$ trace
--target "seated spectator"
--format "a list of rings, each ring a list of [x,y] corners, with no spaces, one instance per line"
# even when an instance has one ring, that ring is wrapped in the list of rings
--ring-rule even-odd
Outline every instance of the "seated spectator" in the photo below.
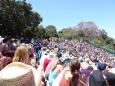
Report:
[[[8,65],[3,69],[0,71],[0,86],[41,86],[41,76],[42,78],[41,74],[42,76],[41,71],[41,67],[39,66],[37,70],[33,67],[29,65],[19,62],[14,62]]]

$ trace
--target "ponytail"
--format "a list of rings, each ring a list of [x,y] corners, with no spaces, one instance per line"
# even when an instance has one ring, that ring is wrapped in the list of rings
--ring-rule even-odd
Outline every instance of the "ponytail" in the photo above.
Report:
[[[79,79],[79,75],[80,63],[78,59],[74,58],[73,58],[70,63],[70,70],[73,76],[71,80],[70,79],[70,83],[69,86],[77,86]]]
[[[72,74],[73,76],[71,80],[70,79],[70,83],[69,86],[77,86],[79,78],[79,72],[77,70],[73,73]]]

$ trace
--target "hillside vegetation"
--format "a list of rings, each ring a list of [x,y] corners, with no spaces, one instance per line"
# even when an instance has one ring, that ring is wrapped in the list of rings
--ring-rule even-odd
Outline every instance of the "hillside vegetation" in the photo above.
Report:
[[[62,28],[57,28],[53,25],[49,25],[45,27],[42,25],[40,25],[43,19],[40,15],[40,14],[34,11],[33,10],[31,4],[27,3],[26,0],[0,0],[0,36],[2,36],[6,38],[18,38],[18,39],[22,38],[31,40],[33,38],[46,38],[51,39],[58,40],[58,38],[62,38],[71,40],[73,39],[80,40],[84,40],[88,41],[93,44],[97,46],[99,46],[103,48],[111,51],[115,51],[115,39],[112,38],[108,36],[107,32],[102,29],[98,28],[98,26],[93,22],[82,22],[75,26],[76,27]],[[57,33],[57,29],[62,29],[58,32]]]
[[[70,28],[65,28],[58,32],[59,37],[61,38],[70,39],[74,39],[81,40],[81,39],[89,42],[94,45],[99,46],[102,48],[107,50],[111,52],[115,52],[115,39],[112,38],[108,36],[107,32],[104,31],[106,30],[100,29],[99,29],[97,25],[93,22],[83,22],[79,23],[77,26]]]

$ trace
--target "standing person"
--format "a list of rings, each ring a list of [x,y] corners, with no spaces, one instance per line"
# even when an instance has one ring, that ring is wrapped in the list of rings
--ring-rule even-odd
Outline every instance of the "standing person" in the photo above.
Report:
[[[54,81],[52,86],[88,86],[80,80],[80,72],[79,74],[80,67],[80,63],[78,59],[74,58],[70,61],[70,63],[69,68],[65,68],[58,76],[55,81]]]
[[[61,59],[62,55],[60,52],[57,52],[57,55],[54,57],[52,59],[47,66],[45,71],[45,75],[48,76],[48,75],[54,66],[55,65],[56,65],[59,60],[60,57]]]
[[[53,57],[53,55],[48,55],[50,56],[46,55],[48,56],[44,59],[43,68],[45,72],[46,69],[48,64],[49,64]]]
[[[30,59],[29,58],[28,47],[27,46],[23,44],[24,45],[21,45],[18,47],[17,48],[14,55],[13,60],[13,62],[21,62],[26,64],[31,65]]]
[[[59,59],[59,60],[56,65],[55,65],[50,73],[48,78],[50,86],[52,86],[53,81],[55,80],[58,75],[64,68],[64,63],[66,60],[66,58],[62,57],[60,58]]]
[[[102,63],[98,63],[97,70],[94,70],[89,77],[89,86],[106,86],[106,81],[103,74],[103,71],[106,67],[106,65]]]
[[[41,58],[42,54],[41,47],[38,47],[37,51],[36,52],[36,62],[38,62]]]

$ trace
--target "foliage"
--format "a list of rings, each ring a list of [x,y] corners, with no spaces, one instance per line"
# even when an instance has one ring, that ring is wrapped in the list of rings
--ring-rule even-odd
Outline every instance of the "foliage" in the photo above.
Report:
[[[32,9],[31,4],[26,3],[26,1],[25,0],[21,1],[13,0],[0,0],[0,34],[3,36],[12,36],[16,37],[20,36],[24,36],[30,31],[29,34],[30,33],[34,32],[35,29],[39,24],[42,20],[42,18],[40,16],[37,12],[33,12]],[[29,30],[28,31],[27,28],[28,29],[29,26]],[[31,32],[30,30],[32,30]],[[28,32],[24,32],[26,31]],[[23,33],[27,33],[25,34]]]
[[[56,42],[58,41],[58,38],[56,37],[51,37],[48,39]]]
[[[38,38],[47,38],[47,34],[44,27],[41,25],[37,27],[35,31],[35,37]]]
[[[58,32],[58,34],[60,38],[70,39],[74,39],[78,36],[77,35],[76,31],[70,28],[66,28],[62,29],[62,30]]]
[[[58,37],[57,31],[55,26],[51,25],[48,25],[45,29],[46,32],[48,37],[50,38],[51,37]]]
[[[103,30],[98,29],[100,30],[96,29],[90,29],[92,28],[87,29],[89,28],[84,29],[80,29],[76,30],[71,28],[66,28],[62,29],[62,30],[58,32],[59,37],[62,38],[69,39],[73,39],[82,40],[80,39],[87,41],[91,42],[89,41],[93,42],[92,43],[97,45],[108,49],[115,50],[115,40],[108,36],[106,32],[102,29]]]
[[[33,32],[31,27],[28,27],[22,30],[24,31],[21,32],[21,36],[22,34],[24,38],[29,38],[30,40],[33,36],[34,38],[34,32]]]

